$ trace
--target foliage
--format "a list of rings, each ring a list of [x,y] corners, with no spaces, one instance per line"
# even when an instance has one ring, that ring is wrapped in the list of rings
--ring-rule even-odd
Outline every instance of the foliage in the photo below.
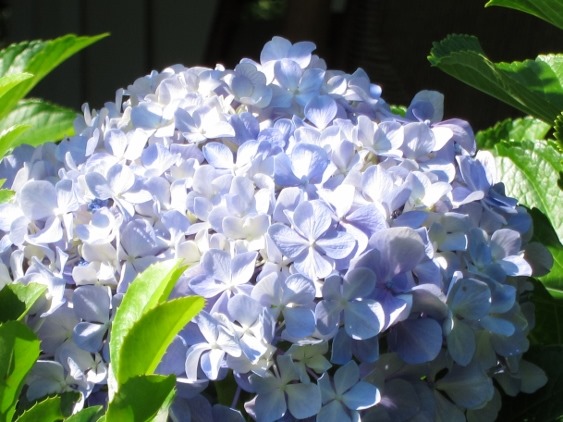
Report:
[[[190,297],[167,301],[170,291],[185,268],[177,259],[152,265],[133,282],[133,287],[124,298],[124,303],[112,326],[110,348],[116,352],[112,362],[117,371],[114,395],[103,416],[106,420],[149,420],[159,412],[166,415],[175,393],[175,379],[173,375],[165,376],[153,374],[166,349],[179,330],[202,309],[204,302],[202,298]],[[59,395],[47,397],[31,403],[23,412],[16,413],[16,406],[26,378],[39,357],[39,340],[33,331],[19,320],[28,315],[46,288],[40,285],[7,284],[0,292],[0,302],[3,306],[0,327],[0,377],[4,380],[0,385],[0,420],[19,422],[39,420],[77,422],[98,420],[101,414],[102,406],[91,406],[69,416],[64,410],[66,406]],[[124,340],[124,347],[112,348],[113,339]],[[130,360],[131,355],[149,358]],[[164,328],[158,322],[165,322]],[[121,347],[122,342],[116,341]]]
[[[563,81],[563,54],[539,55],[536,59],[510,63],[492,63],[486,56],[475,37],[456,35],[434,44],[429,59],[432,64],[464,82],[533,116],[500,122],[494,127],[476,135],[480,147],[489,149],[495,157],[499,174],[504,178],[507,194],[519,198],[522,204],[531,209],[534,225],[534,240],[547,246],[552,256],[553,264],[550,272],[544,271],[544,275],[539,278],[542,284],[536,282],[532,298],[536,308],[536,324],[530,336],[534,349],[526,356],[547,371],[550,382],[532,396],[510,401],[500,414],[503,420],[554,420],[563,417],[563,410],[555,404],[560,396],[560,347],[563,341],[561,336],[563,323],[563,215],[560,210],[563,203],[563,155],[562,151]],[[529,13],[563,29],[563,15],[560,2],[556,0],[490,0],[486,6],[503,6]]]
[[[493,63],[487,58],[476,37],[464,35],[450,35],[446,39],[435,43],[428,58],[431,63],[445,72],[482,91],[526,113],[539,118],[550,124],[554,122],[563,107],[563,99],[562,72],[561,63],[563,59],[563,55],[540,55],[536,59],[510,63]]]
[[[475,136],[467,122],[457,119],[443,121],[443,95],[430,91],[419,92],[408,107],[390,107],[361,69],[351,74],[326,69],[310,42],[293,43],[276,36],[264,46],[259,62],[244,58],[234,69],[185,68],[179,65],[140,78],[98,112],[85,107],[75,134],[56,144],[43,142],[64,135],[65,115],[43,102],[23,99],[33,84],[65,58],[99,38],[66,36],[52,42],[24,43],[7,49],[0,58],[6,76],[0,78],[2,154],[9,154],[0,166],[1,181],[17,193],[0,207],[0,229],[7,254],[0,259],[0,379],[0,417],[8,421],[45,420],[179,420],[240,421],[247,417],[262,421],[307,419],[326,420],[474,420],[556,418],[562,414],[558,405],[541,406],[560,391],[561,260],[563,225],[558,207],[561,197],[562,55],[550,55],[519,63],[491,63],[473,36],[452,36],[433,46],[431,63],[533,116],[503,122]],[[545,12],[552,2],[491,1],[487,5],[508,5],[530,11],[558,25],[558,16]],[[53,59],[43,66],[33,55],[38,51]],[[509,398],[521,393],[531,394],[514,407]]]
[[[0,51],[0,158],[18,146],[26,144],[36,146],[46,142],[56,141],[73,134],[73,123],[76,118],[76,111],[53,104],[44,100],[24,98],[42,79],[64,61],[81,50],[103,38],[106,34],[95,36],[76,36],[70,34],[53,40],[43,41],[39,40],[23,42],[11,45]],[[4,201],[11,197],[10,191],[2,190],[1,194]]]
[[[485,6],[501,6],[511,8],[525,12],[540,18],[563,30],[563,13],[560,2],[557,0],[490,0]]]
[[[107,402],[106,419],[151,418],[169,413],[173,419],[241,421],[245,416],[265,421],[283,418],[338,420],[366,418],[399,418],[406,409],[424,408],[431,420],[450,413],[463,420],[478,412],[493,420],[498,410],[494,385],[501,361],[514,360],[512,377],[519,378],[519,365],[531,371],[531,382],[505,385],[507,391],[534,390],[546,382],[541,370],[521,359],[532,323],[524,277],[545,273],[547,250],[530,242],[532,219],[494,178],[492,156],[477,151],[473,133],[467,122],[457,119],[443,121],[443,95],[428,90],[418,93],[407,108],[388,106],[362,69],[350,74],[326,69],[309,41],[295,44],[276,36],[264,46],[259,63],[245,58],[234,69],[175,66],[138,79],[98,112],[84,107],[84,117],[75,124],[79,133],[59,143],[19,149],[9,156],[11,166],[0,173],[8,186],[18,185],[14,201],[0,206],[8,217],[1,228],[17,262],[7,261],[16,284],[39,278],[49,291],[35,308],[44,353],[27,378],[26,398],[34,401],[44,395],[75,391],[84,399],[76,407]],[[170,258],[183,258],[188,268]],[[142,408],[131,407],[130,402],[144,403]],[[38,248],[40,256],[24,254]],[[27,174],[27,165],[40,170]],[[394,374],[385,368],[402,368]]]

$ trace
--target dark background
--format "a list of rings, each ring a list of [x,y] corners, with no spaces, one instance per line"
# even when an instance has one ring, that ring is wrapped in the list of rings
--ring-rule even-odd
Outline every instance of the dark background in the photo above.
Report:
[[[111,36],[90,47],[58,68],[42,82],[33,94],[78,109],[85,102],[98,109],[107,101],[113,101],[115,90],[131,83],[138,77],[176,63],[212,66],[220,62],[231,69],[243,56],[258,59],[263,44],[275,35],[283,35],[292,41],[311,40],[317,44],[316,53],[326,60],[329,68],[353,72],[358,66],[367,71],[373,82],[382,86],[384,99],[392,104],[408,104],[416,92],[422,89],[434,89],[445,93],[445,117],[459,117],[469,120],[476,130],[486,128],[502,118],[519,116],[518,112],[431,67],[427,59],[433,41],[438,41],[451,33],[466,33],[478,36],[486,53],[493,61],[509,61],[536,58],[536,54],[563,51],[563,39],[561,31],[534,17],[509,9],[494,7],[484,8],[485,0],[189,0],[0,0],[1,19],[0,38],[3,44],[33,39],[49,39],[69,33],[88,35],[110,32]]]

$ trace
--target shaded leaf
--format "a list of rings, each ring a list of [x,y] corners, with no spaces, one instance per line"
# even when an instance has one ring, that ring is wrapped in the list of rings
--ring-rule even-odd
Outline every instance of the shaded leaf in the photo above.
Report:
[[[563,30],[563,10],[560,0],[491,0],[485,5],[486,7],[493,6],[501,6],[521,11],[535,16]]]
[[[534,231],[533,240],[541,243],[548,248],[553,258],[553,265],[549,273],[539,278],[549,293],[554,297],[563,300],[563,247],[548,219],[538,210],[534,208],[530,211],[534,224]],[[563,331],[562,327],[560,335],[563,336]],[[560,343],[563,343],[563,337],[562,338]],[[561,322],[563,323],[563,318]]]
[[[535,306],[535,325],[529,336],[531,344],[536,345],[542,345],[563,344],[563,299],[557,299],[551,296],[542,283],[537,280],[532,279],[534,286],[533,293],[531,299]]]
[[[11,420],[15,412],[15,408],[18,397],[24,384],[25,378],[39,356],[40,348],[40,342],[32,331],[24,324],[17,321],[9,321],[0,325],[0,420]]]
[[[548,381],[546,385],[533,394],[520,394],[515,398],[506,397],[503,401],[503,406],[498,416],[498,421],[511,422],[533,421],[539,422],[560,420],[563,410],[563,376],[563,345],[551,345],[534,347],[525,355],[525,359],[535,364],[544,370],[548,377]]]
[[[112,365],[114,374],[119,374],[121,361],[120,356],[120,352],[124,339],[135,324],[145,313],[167,299],[180,275],[185,271],[186,266],[182,265],[181,260],[170,260],[153,264],[142,273],[138,275],[128,288],[121,304],[117,310],[111,329],[110,355],[112,360]]]
[[[551,58],[542,55],[535,60],[527,60],[522,62],[502,63],[493,63],[487,58],[476,37],[467,35],[451,35],[439,42],[435,42],[428,58],[431,64],[436,67],[467,84],[496,98],[528,114],[540,118],[551,125],[563,107],[563,88],[558,75],[559,67],[552,67],[554,63],[560,63],[561,57]]]
[[[103,412],[103,408],[100,404],[100,406],[91,406],[83,409],[79,412],[65,419],[65,422],[94,422],[99,419]]]
[[[121,363],[119,370],[115,375],[117,380],[122,383],[132,377],[136,376],[152,374],[157,367],[170,344],[178,332],[182,330],[193,317],[203,309],[205,302],[203,298],[194,296],[192,297],[182,297],[165,302],[147,311],[131,328],[125,337],[119,351]],[[135,359],[127,359],[131,356],[135,356]]]
[[[554,133],[555,139],[559,141],[561,143],[563,143],[563,113],[559,114],[554,123]]]
[[[42,297],[47,289],[47,286],[37,283],[29,283],[25,285],[20,283],[13,283],[6,286],[8,288],[17,296],[18,300],[24,304],[23,312],[18,315],[15,319],[21,320],[25,316],[40,297]]]
[[[38,402],[19,416],[15,422],[35,422],[39,421],[44,422],[59,421],[63,419],[63,414],[61,410],[61,396],[52,396],[54,397],[49,397],[42,401]]]
[[[25,311],[25,304],[22,300],[21,302],[18,297],[10,287],[10,285],[6,285],[0,291],[0,323],[2,323],[11,320],[17,320]]]
[[[117,421],[145,421],[152,420],[158,414],[166,410],[170,405],[175,393],[175,376],[149,375],[131,378],[122,385],[108,406],[107,412],[104,420],[108,422]]]

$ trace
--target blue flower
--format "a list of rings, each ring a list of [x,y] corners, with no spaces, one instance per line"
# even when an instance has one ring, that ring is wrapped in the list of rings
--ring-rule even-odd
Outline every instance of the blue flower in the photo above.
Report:
[[[553,263],[546,248],[531,242],[532,218],[498,183],[491,154],[477,150],[474,134],[467,122],[456,118],[443,121],[443,95],[429,90],[416,94],[403,117],[395,114],[381,97],[381,90],[361,68],[350,74],[328,68],[324,60],[313,54],[314,44],[275,37],[264,46],[258,62],[244,57],[234,69],[174,66],[140,77],[98,111],[85,106],[74,136],[59,143],[17,148],[0,162],[0,177],[16,194],[14,200],[0,204],[0,285],[37,282],[48,287],[26,321],[41,337],[43,356],[27,381],[29,397],[65,391],[79,391],[83,405],[107,402],[108,334],[113,314],[136,276],[154,262],[180,257],[189,266],[172,291],[172,297],[198,294],[207,298],[206,308],[177,335],[157,369],[160,373],[177,375],[178,393],[170,410],[172,418],[211,420],[327,420],[494,419],[501,402],[495,386],[510,395],[535,390],[546,381],[541,371],[522,360],[534,316],[525,300],[529,289],[528,275],[545,274]],[[233,384],[232,407],[215,404],[223,384]]]
[[[191,280],[190,285],[194,292],[206,298],[212,298],[224,292],[230,296],[239,292],[243,293],[250,290],[251,286],[247,285],[254,271],[254,266],[257,254],[254,252],[248,252],[231,257],[230,253],[221,250],[211,249],[203,255],[201,266],[204,272],[204,274]]]
[[[257,394],[253,402],[245,406],[246,410],[251,412],[257,420],[266,422],[278,420],[284,416],[288,410],[298,420],[316,415],[321,407],[321,392],[317,384],[299,382],[299,374],[289,355],[282,355],[277,358],[276,375],[269,372],[264,376],[250,375],[250,383]]]
[[[315,316],[313,311],[315,295],[315,286],[311,280],[299,274],[293,274],[286,278],[276,273],[272,273],[262,278],[254,287],[251,294],[252,297],[271,310],[275,318],[282,316],[285,323],[285,332],[288,338],[293,339],[299,339],[304,338],[312,334],[315,330]]]
[[[293,186],[299,186],[306,190],[312,185],[322,183],[324,172],[330,161],[325,150],[318,146],[306,143],[298,143],[292,150],[290,155],[282,154],[275,155],[275,175],[274,179],[277,184],[284,187]]]
[[[379,391],[374,385],[364,381],[360,381],[360,371],[355,361],[351,361],[337,369],[332,380],[326,372],[319,378],[318,383],[321,391],[323,406],[317,415],[316,420],[320,422],[329,421],[327,422],[354,421],[361,419],[358,411],[369,408],[377,404],[381,398]]]
[[[93,353],[101,350],[103,341],[109,327],[110,319],[109,311],[111,307],[111,292],[109,288],[95,285],[87,285],[79,287],[75,290],[73,298],[74,310],[78,318],[83,319],[74,328],[73,338],[77,345],[85,350]]]
[[[324,335],[333,334],[342,322],[347,333],[352,339],[363,340],[376,336],[381,330],[385,323],[385,315],[382,305],[376,301],[369,298],[375,287],[375,274],[367,268],[360,268],[349,271],[343,279],[338,276],[331,276],[326,279],[322,288],[323,300],[316,305],[315,312],[319,331]]]
[[[353,250],[356,243],[353,237],[344,231],[336,229],[333,225],[330,209],[321,201],[316,200],[300,203],[295,209],[292,219],[293,228],[280,223],[276,223],[269,227],[268,233],[276,245],[284,255],[292,260],[296,270],[305,276],[314,280],[328,276],[334,268],[335,260],[347,258]]]
[[[220,314],[214,316],[203,310],[193,319],[205,341],[190,346],[186,354],[185,369],[188,379],[194,381],[201,379],[199,375],[199,367],[207,379],[214,380],[218,379],[222,373],[220,372],[227,354],[236,357],[240,356],[242,352],[234,333],[226,317]]]

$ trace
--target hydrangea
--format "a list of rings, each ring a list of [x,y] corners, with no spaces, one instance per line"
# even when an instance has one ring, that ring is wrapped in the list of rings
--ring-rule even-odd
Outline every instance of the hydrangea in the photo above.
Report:
[[[64,391],[78,391],[85,406],[107,400],[108,334],[114,312],[134,277],[154,262],[181,257],[189,266],[171,295],[202,295],[207,307],[175,338],[158,371],[178,375],[178,393],[171,411],[175,420],[298,420],[461,420],[497,416],[500,389],[511,395],[539,387],[544,381],[543,371],[522,359],[534,321],[527,297],[531,286],[526,277],[545,266],[547,252],[531,242],[531,216],[512,198],[506,197],[487,153],[477,151],[470,125],[458,119],[442,121],[443,95],[432,91],[418,93],[404,114],[397,114],[381,97],[381,89],[360,69],[351,74],[329,69],[309,42],[294,43],[276,36],[264,46],[259,62],[244,58],[234,69],[174,66],[136,80],[97,112],[85,105],[73,136],[57,144],[19,148],[0,163],[0,176],[17,194],[12,201],[0,205],[1,284],[39,282],[48,288],[28,322],[42,340],[42,357],[27,380],[29,399]],[[215,382],[235,383],[231,409],[217,402]]]

